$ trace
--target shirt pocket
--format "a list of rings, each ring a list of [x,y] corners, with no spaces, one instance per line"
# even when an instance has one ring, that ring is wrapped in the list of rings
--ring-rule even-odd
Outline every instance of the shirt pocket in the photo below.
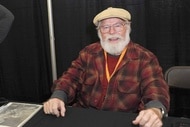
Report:
[[[97,75],[92,73],[88,73],[85,75],[84,82],[82,83],[82,87],[81,91],[86,93],[90,93],[92,90],[97,81]]]
[[[117,87],[117,89],[118,93],[123,94],[137,94],[140,89],[139,84],[139,82],[133,81],[119,81]]]
[[[84,104],[85,103],[87,105],[91,102],[89,101],[93,101],[95,100],[91,98],[93,98],[92,96],[93,94],[91,93],[93,93],[97,83],[96,84],[97,80],[97,76],[95,75],[93,75],[89,74],[91,75],[86,75],[85,78],[84,82],[82,84],[81,92],[79,92],[80,97]]]

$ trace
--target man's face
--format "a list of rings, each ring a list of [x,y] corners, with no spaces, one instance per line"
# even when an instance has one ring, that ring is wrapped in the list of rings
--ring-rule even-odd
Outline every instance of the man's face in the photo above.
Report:
[[[129,42],[130,38],[129,36],[130,32],[130,23],[126,23],[128,22],[121,20],[123,19],[115,18],[108,18],[110,19],[105,19],[101,21],[98,27],[98,35],[100,39],[100,42],[104,50],[110,54],[115,55],[120,55],[123,50]]]

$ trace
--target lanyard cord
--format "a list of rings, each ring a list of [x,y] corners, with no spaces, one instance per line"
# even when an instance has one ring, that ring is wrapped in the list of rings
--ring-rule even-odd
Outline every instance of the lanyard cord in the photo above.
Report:
[[[110,75],[108,67],[108,59],[107,61],[108,57],[107,59],[107,54],[104,50],[105,62],[106,76],[108,82],[109,82],[111,78],[114,74],[120,63],[124,56],[126,52],[127,48],[125,48],[122,52],[120,56],[118,61],[117,62],[117,63],[112,74]]]

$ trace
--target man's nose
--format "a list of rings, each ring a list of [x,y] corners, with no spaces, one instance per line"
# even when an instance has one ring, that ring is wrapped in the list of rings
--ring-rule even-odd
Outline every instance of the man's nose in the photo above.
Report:
[[[109,33],[111,34],[115,34],[116,32],[114,27],[112,26],[110,26]]]

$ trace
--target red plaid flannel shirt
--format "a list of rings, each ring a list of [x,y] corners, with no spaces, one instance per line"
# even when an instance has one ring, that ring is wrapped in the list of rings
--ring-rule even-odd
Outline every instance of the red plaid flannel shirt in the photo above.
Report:
[[[68,102],[75,100],[74,106],[78,106],[82,107],[87,108],[91,107],[104,110],[121,111],[128,111],[137,112],[145,108],[145,104],[153,100],[157,100],[161,102],[165,106],[168,111],[169,107],[169,90],[168,86],[163,77],[162,69],[155,55],[148,50],[137,44],[132,42],[128,43],[127,51],[124,57],[112,78],[111,78],[105,92],[103,88],[105,86],[103,83],[105,79],[105,60],[103,50],[99,42],[97,42],[85,47],[79,54],[78,58],[72,62],[71,66],[59,79],[55,81],[55,90],[63,90],[67,94],[68,98]]]

